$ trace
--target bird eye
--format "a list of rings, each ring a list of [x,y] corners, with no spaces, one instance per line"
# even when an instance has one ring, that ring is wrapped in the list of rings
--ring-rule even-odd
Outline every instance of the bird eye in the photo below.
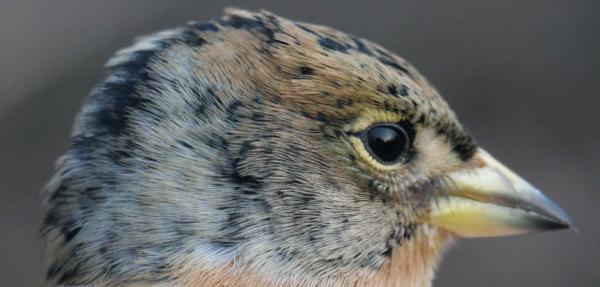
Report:
[[[407,156],[410,146],[410,140],[408,134],[400,125],[394,124],[376,124],[371,126],[361,133],[361,138],[364,145],[373,158],[384,164],[393,164],[407,158]]]

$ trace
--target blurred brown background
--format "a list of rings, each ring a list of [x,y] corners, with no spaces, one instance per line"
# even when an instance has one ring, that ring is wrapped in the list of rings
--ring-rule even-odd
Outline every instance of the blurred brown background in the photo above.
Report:
[[[600,45],[600,0],[545,1],[444,1],[368,2],[330,1],[324,2],[284,1],[94,1],[21,1],[1,0],[0,8],[0,286],[39,286],[42,278],[43,245],[38,238],[40,190],[51,174],[53,162],[65,148],[72,120],[86,94],[103,75],[102,65],[115,50],[130,44],[133,37],[182,24],[189,20],[205,20],[220,16],[223,6],[237,6],[250,9],[264,8],[293,19],[323,24],[373,40],[410,60],[435,84],[484,147],[543,190],[571,215],[579,232],[568,231],[483,240],[463,240],[443,261],[434,286],[600,286]]]

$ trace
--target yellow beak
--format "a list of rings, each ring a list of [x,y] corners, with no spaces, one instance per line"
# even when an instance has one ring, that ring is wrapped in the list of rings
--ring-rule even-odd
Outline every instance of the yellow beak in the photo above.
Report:
[[[571,222],[565,212],[542,193],[523,179],[504,166],[484,150],[479,149],[472,161],[477,163],[477,167],[462,171],[455,172],[449,175],[446,184],[448,195],[434,198],[431,204],[429,223],[462,237],[488,237],[513,235],[539,231],[561,229],[571,227]]]

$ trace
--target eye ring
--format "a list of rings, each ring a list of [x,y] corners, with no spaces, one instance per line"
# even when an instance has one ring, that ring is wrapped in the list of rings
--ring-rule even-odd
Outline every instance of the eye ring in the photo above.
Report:
[[[408,161],[410,157],[412,140],[411,136],[414,133],[411,128],[405,124],[382,123],[378,123],[370,126],[358,134],[364,147],[372,158],[376,160],[378,163],[389,166],[402,162]]]

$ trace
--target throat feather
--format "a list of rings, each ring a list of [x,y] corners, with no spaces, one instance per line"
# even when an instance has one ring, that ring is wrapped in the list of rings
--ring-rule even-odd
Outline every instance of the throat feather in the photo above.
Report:
[[[361,272],[346,273],[324,278],[310,275],[300,272],[281,272],[277,270],[265,270],[264,265],[256,263],[244,264],[243,258],[238,258],[234,261],[217,267],[211,267],[196,260],[182,260],[173,276],[178,286],[187,287],[220,286],[257,286],[274,287],[278,286],[301,287],[315,287],[319,286],[342,287],[348,286],[381,287],[424,287],[431,286],[435,270],[441,255],[452,240],[450,234],[434,228],[426,227],[418,230],[410,240],[406,240],[402,245],[392,249],[390,257],[379,269],[369,273]]]

